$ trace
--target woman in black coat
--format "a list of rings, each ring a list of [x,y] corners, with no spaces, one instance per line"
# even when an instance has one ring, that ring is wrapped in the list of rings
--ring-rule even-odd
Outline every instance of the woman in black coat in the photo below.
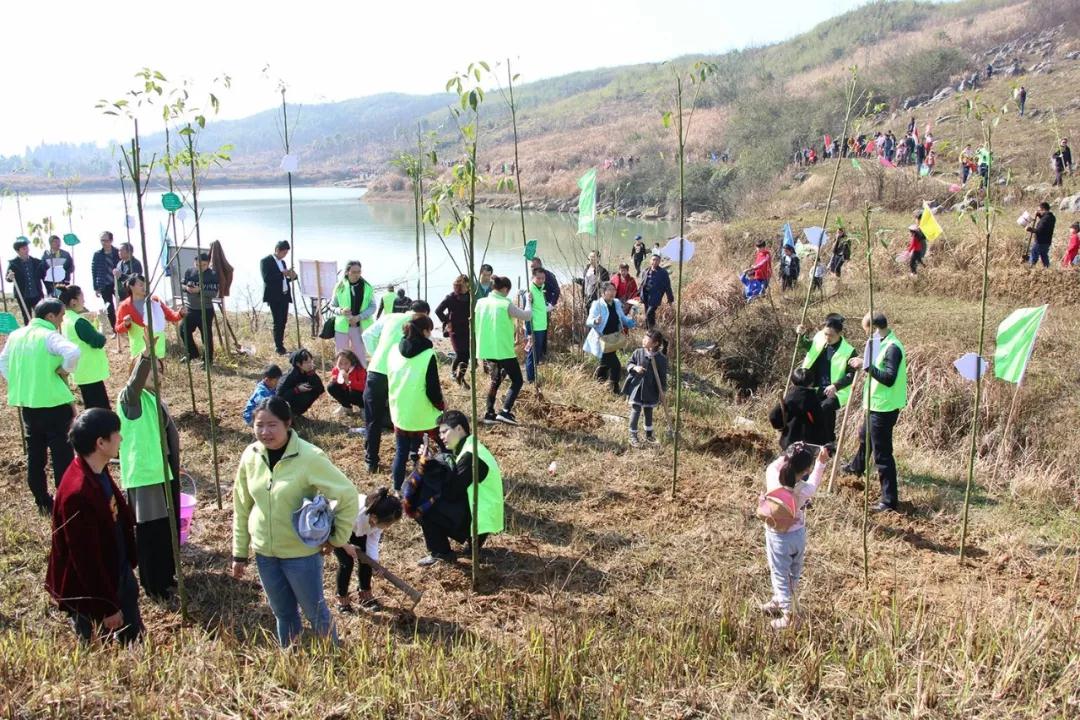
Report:
[[[819,421],[822,415],[821,406],[809,372],[802,368],[798,368],[791,375],[792,385],[787,394],[769,413],[770,424],[776,429],[781,431],[779,442],[781,448],[785,449],[794,442],[800,441],[817,445],[824,444],[824,426]]]

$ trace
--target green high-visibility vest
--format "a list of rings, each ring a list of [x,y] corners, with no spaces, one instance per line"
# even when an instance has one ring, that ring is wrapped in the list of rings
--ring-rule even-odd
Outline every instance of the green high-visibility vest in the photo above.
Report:
[[[538,288],[535,284],[530,283],[529,287],[531,296],[532,306],[532,327],[533,331],[546,331],[548,324],[548,317],[547,306],[543,287]]]
[[[144,307],[144,316],[149,314],[154,326],[153,332],[154,340],[154,358],[164,358],[166,351],[166,327],[168,322],[164,317],[164,311],[161,312],[160,323],[156,322],[157,318],[152,315],[154,307],[158,306],[159,301],[148,296],[145,300]],[[147,329],[145,325],[148,318],[144,317],[144,326],[141,327],[133,323],[128,331],[130,356],[135,359],[141,356],[146,349],[146,337]]]
[[[65,337],[79,347],[80,351],[79,361],[72,375],[74,382],[78,385],[86,385],[105,380],[109,377],[109,366],[108,355],[104,348],[93,348],[79,338],[75,326],[76,322],[83,317],[69,308],[65,311],[65,318],[62,331]]]
[[[350,283],[346,277],[338,283],[334,290],[335,298],[339,307],[350,311],[352,305],[351,300],[352,292]],[[373,290],[371,284],[362,281],[364,290],[360,307],[361,312],[372,303]],[[348,317],[339,315],[335,319],[335,332],[342,333],[348,333],[349,329]],[[373,325],[374,319],[370,317],[360,321],[359,327],[363,330]]]
[[[396,299],[396,294],[393,292],[387,292],[382,296],[381,303],[384,316],[385,315],[393,313],[394,306],[394,302]]]
[[[67,383],[56,373],[64,361],[61,357],[49,352],[46,344],[48,336],[57,330],[50,322],[41,318],[33,318],[29,324],[11,333],[7,341],[8,353],[8,386],[7,399],[10,406],[30,408],[50,408],[71,403],[74,397]]]
[[[871,412],[886,412],[903,409],[907,402],[907,363],[906,352],[903,346],[891,331],[881,342],[880,349],[874,364],[877,369],[883,369],[886,351],[894,345],[900,349],[901,359],[894,384],[890,388],[870,377],[867,385]]]
[[[399,344],[403,336],[403,327],[412,315],[408,313],[391,314],[385,321],[382,327],[377,344],[369,359],[368,373],[378,373],[384,375],[389,375],[389,367],[388,362],[391,351]]]
[[[409,431],[424,431],[436,428],[441,411],[432,404],[426,393],[426,378],[429,365],[434,356],[434,350],[430,348],[411,358],[405,358],[398,347],[394,346],[389,355],[388,391],[391,418],[393,425],[400,430]]]
[[[476,302],[475,328],[478,358],[482,360],[500,360],[516,358],[514,343],[514,323],[508,312],[509,298],[498,293],[492,294]]]
[[[847,364],[856,350],[842,337],[839,346],[833,356],[830,365],[830,382],[834,384],[844,377],[847,372]],[[827,342],[824,331],[819,331],[814,337],[811,347],[808,351],[802,365],[803,369],[810,369],[814,364],[826,346]],[[851,397],[851,385],[837,390],[837,398],[841,407],[845,407]]]
[[[121,426],[120,462],[121,466],[121,485],[124,490],[135,488],[163,484],[166,469],[161,447],[161,426],[157,404],[153,394],[144,388],[140,395],[141,414],[136,420],[128,419],[122,407],[118,408]],[[168,468],[169,478],[173,480],[171,468]]]
[[[504,528],[504,501],[501,471],[491,452],[481,443],[477,442],[477,455],[488,466],[488,472],[478,485],[477,510],[477,534],[489,533],[501,533]],[[459,461],[474,448],[471,435],[464,440],[455,460]],[[470,484],[467,494],[470,512],[473,507],[473,489]]]

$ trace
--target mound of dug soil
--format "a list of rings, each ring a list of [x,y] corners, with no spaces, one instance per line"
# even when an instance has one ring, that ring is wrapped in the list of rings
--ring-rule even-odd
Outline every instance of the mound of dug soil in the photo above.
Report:
[[[697,451],[717,456],[728,456],[740,453],[761,462],[768,462],[777,451],[774,442],[757,432],[746,430],[722,431],[715,434],[697,447]]]
[[[580,431],[585,430],[595,430],[603,424],[602,418],[597,414],[577,406],[553,403],[543,398],[530,397],[519,402],[517,406],[524,416],[534,419],[549,427],[564,430]]]

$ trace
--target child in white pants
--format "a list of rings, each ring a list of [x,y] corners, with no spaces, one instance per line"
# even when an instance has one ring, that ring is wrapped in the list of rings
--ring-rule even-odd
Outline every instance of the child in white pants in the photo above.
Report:
[[[774,629],[783,629],[794,623],[797,609],[795,597],[804,562],[806,544],[805,509],[823,477],[829,458],[829,451],[823,447],[818,451],[816,463],[810,446],[799,441],[789,446],[783,454],[769,465],[766,471],[766,493],[782,486],[791,489],[795,497],[796,521],[783,533],[766,526],[765,547],[773,591],[772,598],[761,606],[763,613],[779,615],[770,623]]]

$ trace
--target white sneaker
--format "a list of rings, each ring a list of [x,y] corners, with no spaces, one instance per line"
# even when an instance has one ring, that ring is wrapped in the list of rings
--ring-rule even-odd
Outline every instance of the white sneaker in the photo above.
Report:
[[[797,625],[797,619],[795,615],[788,611],[785,611],[781,616],[772,620],[770,624],[774,630],[782,630],[790,627],[793,628]]]
[[[774,599],[771,599],[766,602],[760,604],[759,609],[764,613],[768,615],[777,615],[781,613],[783,609],[779,602]]]
[[[340,405],[332,411],[332,417],[340,417],[346,413],[346,408]]]

